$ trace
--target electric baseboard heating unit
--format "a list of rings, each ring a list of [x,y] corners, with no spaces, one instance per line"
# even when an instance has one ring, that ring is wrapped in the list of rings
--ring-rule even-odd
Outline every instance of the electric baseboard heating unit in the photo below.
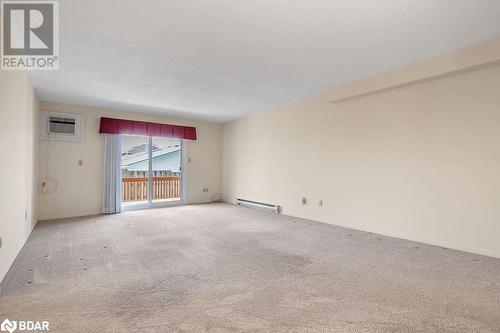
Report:
[[[239,198],[236,199],[236,204],[239,205],[251,208],[267,211],[275,213],[279,213],[279,206],[270,204],[253,201]]]

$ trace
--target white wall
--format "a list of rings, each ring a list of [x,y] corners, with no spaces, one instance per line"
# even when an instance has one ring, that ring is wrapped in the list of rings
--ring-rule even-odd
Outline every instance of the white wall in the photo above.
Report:
[[[27,73],[23,71],[0,71],[0,174],[2,178],[2,189],[0,193],[0,235],[3,244],[0,250],[0,282],[4,277],[8,270],[29,236],[37,221],[36,196],[37,162],[38,156],[37,133],[38,101]]]
[[[331,103],[330,93],[279,108],[255,114],[223,125],[223,195],[225,201],[232,202],[237,197],[281,205],[286,214],[383,234],[397,236],[479,253],[500,257],[500,65],[493,65],[411,85],[354,97]],[[301,205],[302,196],[308,199],[308,205]],[[324,200],[324,207],[319,207],[318,200]]]
[[[134,113],[113,110],[53,103],[41,102],[40,109],[44,111],[53,111],[69,113],[76,113],[85,115],[85,142],[79,142],[45,141],[40,141],[40,180],[47,175],[57,180],[58,184],[56,193],[39,193],[40,220],[97,214],[101,212],[103,157],[104,140],[103,135],[99,134],[99,122],[101,116],[193,126],[197,128],[197,141],[187,140],[187,153],[192,162],[187,165],[188,180],[187,203],[210,202],[212,195],[221,192],[221,152],[222,128],[221,124],[177,119],[158,115]],[[209,188],[209,193],[201,192],[204,187]],[[83,160],[83,166],[78,166],[78,160]]]

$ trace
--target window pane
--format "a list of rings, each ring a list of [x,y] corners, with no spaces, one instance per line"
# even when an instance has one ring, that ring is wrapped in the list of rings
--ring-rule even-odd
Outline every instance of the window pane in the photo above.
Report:
[[[122,202],[124,205],[147,204],[148,200],[148,181],[149,159],[148,145],[149,137],[122,135]]]
[[[157,138],[152,138],[152,159],[153,181],[153,202],[175,201],[180,200],[181,182],[181,143],[179,139]]]

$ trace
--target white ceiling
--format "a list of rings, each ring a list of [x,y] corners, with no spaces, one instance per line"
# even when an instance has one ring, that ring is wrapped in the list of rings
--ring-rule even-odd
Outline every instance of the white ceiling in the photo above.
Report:
[[[244,0],[60,0],[60,71],[31,71],[31,77],[41,100],[135,111],[163,113],[182,117],[216,121],[225,121],[318,94],[328,88],[357,78],[456,50],[500,35],[500,0]]]

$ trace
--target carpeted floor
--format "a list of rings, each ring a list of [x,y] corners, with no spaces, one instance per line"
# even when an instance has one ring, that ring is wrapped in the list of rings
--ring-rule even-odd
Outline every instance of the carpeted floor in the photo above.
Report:
[[[129,212],[118,215],[71,219],[39,223],[2,284],[0,292],[0,320],[49,320],[51,332],[232,332],[236,331],[297,332],[500,332],[500,260],[300,219],[223,204],[208,204]]]

